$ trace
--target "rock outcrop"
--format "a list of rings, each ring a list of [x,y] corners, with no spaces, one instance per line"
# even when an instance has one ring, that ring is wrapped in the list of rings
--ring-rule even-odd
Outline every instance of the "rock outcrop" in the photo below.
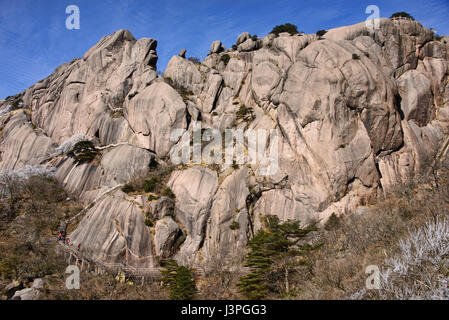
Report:
[[[261,227],[260,217],[268,214],[277,215],[281,220],[295,219],[305,223],[323,221],[333,213],[337,215],[355,211],[361,204],[411,177],[448,162],[449,144],[449,45],[445,36],[439,41],[417,21],[381,19],[379,30],[370,30],[365,23],[330,30],[320,38],[314,35],[271,34],[261,39],[252,38],[248,32],[240,35],[233,50],[225,50],[219,40],[214,42],[206,59],[199,65],[185,59],[185,50],[170,60],[163,77],[156,75],[157,41],[150,39],[137,40],[125,29],[104,38],[83,56],[57,68],[53,74],[16,96],[0,101],[1,153],[0,170],[17,170],[28,165],[46,165],[56,167],[56,176],[71,194],[80,198],[86,205],[85,216],[70,237],[74,245],[82,244],[83,254],[110,267],[127,267],[142,270],[158,270],[158,258],[173,258],[184,264],[207,266],[219,262],[223,265],[240,257],[248,239]],[[203,128],[214,128],[224,135],[224,129],[278,130],[278,170],[268,176],[261,173],[261,164],[245,163],[208,165],[203,162],[173,167],[170,175],[162,182],[173,194],[158,199],[145,192],[126,194],[120,190],[122,185],[153,175],[152,164],[156,161],[162,167],[170,167],[170,152],[185,142],[184,138],[171,136],[174,130],[193,134],[195,121],[200,121]],[[98,153],[93,161],[80,164],[66,154],[57,151],[60,145],[78,135],[84,135],[96,146]],[[149,212],[155,221],[152,227],[144,223]]]
[[[32,287],[23,289],[15,292],[15,293],[12,298],[12,300],[39,300],[42,294],[40,290],[44,289],[45,282],[41,279],[35,279],[32,285]]]
[[[187,50],[186,49],[182,49],[179,53],[179,56],[183,58],[187,58],[186,57]]]
[[[224,49],[220,40],[215,40],[211,45],[210,49],[210,53],[219,53],[223,51]]]

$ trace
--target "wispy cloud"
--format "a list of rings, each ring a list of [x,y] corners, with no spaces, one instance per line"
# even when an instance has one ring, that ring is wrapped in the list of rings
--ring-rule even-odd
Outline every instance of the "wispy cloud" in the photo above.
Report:
[[[319,29],[326,29],[360,22],[366,19],[365,7],[373,3],[380,7],[382,16],[388,16],[397,11],[408,11],[426,26],[435,28],[440,34],[449,34],[449,4],[447,0],[335,0],[331,2],[323,0],[306,1],[292,0],[280,0],[264,1],[256,0],[234,1],[197,0],[188,2],[179,0],[105,0],[101,1],[83,0],[48,0],[44,1],[26,0],[0,0],[0,75],[0,98],[23,90],[49,74],[59,65],[80,56],[104,36],[123,28],[129,29],[136,38],[149,37],[158,40],[159,69],[164,69],[170,58],[184,48],[188,50],[188,55],[205,58],[212,40],[221,40],[228,48],[232,45],[239,33],[246,31],[264,37],[275,25],[287,22],[297,24],[300,30],[310,33],[315,32]],[[81,30],[71,31],[65,29],[66,7],[71,4],[77,4],[81,11]]]

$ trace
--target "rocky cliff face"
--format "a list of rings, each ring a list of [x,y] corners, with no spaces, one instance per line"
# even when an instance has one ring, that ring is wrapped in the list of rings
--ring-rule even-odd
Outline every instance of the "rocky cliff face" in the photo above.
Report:
[[[18,95],[0,102],[1,152],[0,170],[17,170],[27,165],[48,165],[56,168],[56,176],[73,195],[80,197],[88,209],[77,229],[69,236],[74,244],[81,243],[85,253],[107,265],[126,266],[148,270],[158,269],[158,257],[172,257],[185,264],[202,265],[231,262],[241,255],[248,239],[260,225],[260,217],[267,214],[278,215],[282,220],[297,219],[305,223],[352,211],[368,199],[415,175],[448,161],[449,143],[449,47],[447,37],[437,41],[431,32],[416,21],[381,19],[380,30],[370,31],[364,23],[330,30],[321,39],[315,35],[269,35],[262,39],[253,39],[246,33],[239,36],[235,49],[225,51],[220,41],[212,43],[210,55],[200,65],[185,59],[185,54],[171,58],[163,78],[156,75],[157,41],[150,39],[135,40],[129,31],[121,30],[104,38],[81,58],[61,66],[50,76]],[[154,159],[161,167],[169,166],[169,152],[179,142],[169,139],[173,129],[192,130],[196,120],[205,128],[275,129],[279,131],[279,169],[275,175],[261,176],[257,165],[188,165],[174,167],[165,182],[176,198],[148,199],[148,194],[126,194],[120,189],[124,184],[151,174]],[[94,161],[79,164],[59,150],[80,134],[93,141],[100,152]],[[253,109],[250,117],[238,116],[242,106]],[[149,228],[144,220],[149,212],[155,222]]]

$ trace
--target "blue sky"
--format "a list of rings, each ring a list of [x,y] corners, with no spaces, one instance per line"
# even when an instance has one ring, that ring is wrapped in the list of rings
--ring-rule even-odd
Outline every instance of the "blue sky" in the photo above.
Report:
[[[449,35],[449,0],[375,0],[365,1],[355,0],[311,1],[289,0],[220,0],[194,0],[186,1],[164,0],[123,0],[119,1],[107,0],[0,0],[0,98],[19,93],[36,82],[50,75],[57,66],[81,56],[104,36],[112,33],[119,29],[129,29],[136,38],[149,37],[158,40],[159,70],[165,69],[169,59],[183,48],[188,50],[187,55],[203,58],[207,55],[211,42],[220,39],[226,47],[231,47],[240,32],[248,31],[261,37],[270,32],[273,26],[288,22],[298,25],[298,29],[307,33],[314,33],[320,29],[327,29],[356,23],[366,20],[365,8],[372,4],[379,6],[381,17],[388,17],[393,13],[399,11],[407,11],[425,26],[436,30],[440,35]],[[76,5],[80,8],[81,18],[81,30],[66,30],[65,23],[67,17],[66,10],[67,5]]]

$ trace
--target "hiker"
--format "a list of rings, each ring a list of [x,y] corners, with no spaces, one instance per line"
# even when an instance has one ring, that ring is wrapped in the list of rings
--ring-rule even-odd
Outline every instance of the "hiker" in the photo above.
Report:
[[[70,243],[70,239],[68,237],[67,239],[66,242],[67,240],[67,245],[71,244]]]
[[[80,252],[81,248],[81,244],[78,244],[78,249]]]
[[[62,233],[59,233],[58,237],[58,241],[62,240]]]

